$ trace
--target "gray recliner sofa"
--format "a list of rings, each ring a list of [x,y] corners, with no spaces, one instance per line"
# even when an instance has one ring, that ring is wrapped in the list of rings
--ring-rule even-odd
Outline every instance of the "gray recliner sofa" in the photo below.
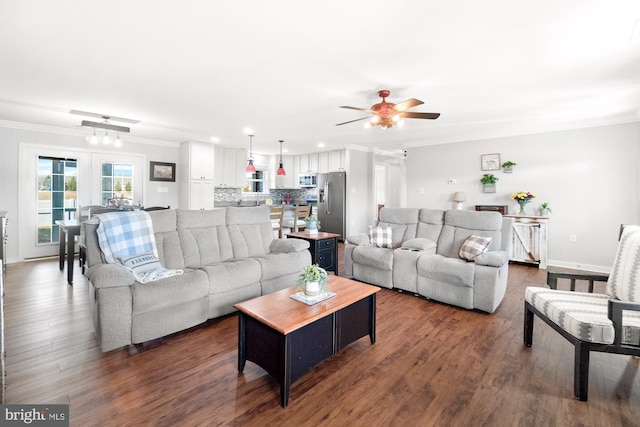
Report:
[[[480,212],[464,210],[437,210],[413,208],[381,208],[378,226],[392,228],[392,248],[372,247],[369,235],[363,234],[348,237],[344,252],[346,273],[361,281],[383,287],[404,290],[436,300],[468,309],[476,309],[490,313],[494,312],[504,297],[506,289],[511,238],[512,220],[496,212]],[[468,261],[459,257],[460,248],[467,238],[473,235],[492,238],[487,251],[476,257],[474,261]]]
[[[185,270],[182,274],[143,284],[136,281],[131,271],[120,265],[106,263],[99,246],[96,230],[99,224],[99,217],[83,223],[88,268],[84,274],[88,277],[95,331],[103,352],[131,344],[141,343],[183,330],[234,311],[233,305],[239,302],[293,286],[301,270],[312,262],[308,242],[300,239],[274,239],[268,206],[255,207],[231,207],[208,210],[163,210],[148,212],[152,220],[159,260],[165,268]]]

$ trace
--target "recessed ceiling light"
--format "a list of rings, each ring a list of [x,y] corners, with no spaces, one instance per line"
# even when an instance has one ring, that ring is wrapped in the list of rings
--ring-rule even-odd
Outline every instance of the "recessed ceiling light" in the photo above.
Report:
[[[244,133],[248,135],[250,135],[254,134],[254,133],[253,129],[249,127],[245,127],[244,129]]]
[[[211,142],[216,143],[220,142],[220,138],[214,136],[210,138]]]
[[[284,153],[288,153],[289,152],[288,149],[284,149],[282,150]]]
[[[317,146],[321,148],[325,147],[325,144],[323,142],[319,142]]]

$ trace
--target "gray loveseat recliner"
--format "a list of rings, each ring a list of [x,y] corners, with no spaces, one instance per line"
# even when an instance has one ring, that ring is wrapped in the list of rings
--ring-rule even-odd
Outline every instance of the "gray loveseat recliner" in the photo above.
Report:
[[[475,309],[493,313],[503,299],[506,289],[511,238],[511,220],[496,212],[480,212],[464,210],[437,210],[413,208],[381,208],[379,226],[391,227],[393,248],[371,247],[369,235],[363,234],[348,237],[345,246],[345,273],[361,281],[379,286],[404,290],[439,301],[469,309]],[[461,246],[470,235],[493,238],[487,250],[471,262],[460,258],[458,254]]]
[[[103,352],[124,346],[152,340],[202,323],[209,319],[233,312],[235,303],[293,286],[302,268],[311,263],[309,242],[299,239],[274,239],[268,206],[256,207],[232,207],[209,210],[162,210],[150,212],[160,262],[165,268],[185,270],[183,274],[143,284],[136,281],[131,271],[118,264],[107,264],[100,249],[96,232],[99,222],[99,217],[83,223],[88,268],[85,273],[88,278],[95,330]]]

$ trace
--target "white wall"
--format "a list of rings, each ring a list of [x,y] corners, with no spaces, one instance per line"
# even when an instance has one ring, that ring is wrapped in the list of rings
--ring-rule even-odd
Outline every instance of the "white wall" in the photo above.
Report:
[[[58,134],[46,131],[42,131],[0,127],[0,184],[0,211],[8,211],[9,224],[8,228],[7,263],[21,261],[18,256],[18,242],[20,238],[18,207],[20,195],[18,191],[19,143],[35,144],[68,149],[91,150],[93,146],[87,143],[83,136]],[[178,207],[178,182],[163,182],[149,181],[148,176],[149,161],[172,162],[177,162],[179,152],[177,144],[157,145],[129,142],[125,139],[122,148],[110,148],[125,152],[141,154],[146,158],[144,183],[145,183],[143,202],[144,206],[169,205],[173,207]],[[159,193],[157,187],[166,187],[168,192]],[[109,148],[99,147],[99,151],[109,151]],[[80,200],[80,204],[87,204]]]
[[[465,209],[474,209],[476,205],[509,205],[510,213],[517,213],[517,204],[508,196],[515,191],[531,191],[538,197],[526,207],[530,214],[543,202],[549,202],[553,210],[549,226],[549,264],[605,271],[611,267],[617,246],[619,224],[640,224],[640,180],[638,171],[640,162],[640,123],[627,124],[486,140],[420,147],[407,150],[407,192],[408,206],[452,209],[451,197],[456,190],[466,193]],[[483,193],[479,180],[485,172],[481,171],[480,155],[499,152],[502,162],[509,160],[517,163],[512,174],[504,174],[501,170],[494,173],[499,179],[496,194]],[[577,236],[577,243],[569,243],[569,233]],[[448,184],[448,178],[457,179],[457,184]]]
[[[346,207],[346,236],[342,237],[347,237],[357,233],[365,232],[367,229],[367,225],[371,224],[373,219],[372,211],[375,204],[375,172],[372,157],[372,153],[355,150],[347,150],[347,154],[346,195],[347,204]]]

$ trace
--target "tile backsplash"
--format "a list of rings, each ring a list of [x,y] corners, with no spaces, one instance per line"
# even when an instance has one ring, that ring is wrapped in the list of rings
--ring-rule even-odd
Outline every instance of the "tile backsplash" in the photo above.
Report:
[[[240,202],[252,202],[263,203],[268,199],[272,199],[274,204],[279,204],[286,199],[286,195],[290,195],[291,204],[305,204],[307,199],[317,199],[318,191],[316,188],[291,189],[273,189],[268,193],[243,193],[241,188],[227,188],[215,187],[214,202],[219,205],[223,205],[227,203]]]

